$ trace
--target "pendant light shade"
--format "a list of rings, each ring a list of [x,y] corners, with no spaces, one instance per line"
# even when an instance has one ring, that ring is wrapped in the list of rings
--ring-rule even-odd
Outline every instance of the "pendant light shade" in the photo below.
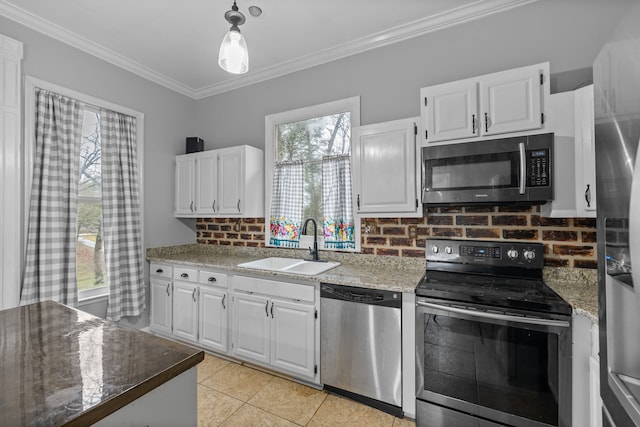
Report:
[[[247,46],[244,38],[240,32],[235,30],[232,28],[225,36],[222,42],[219,52],[218,64],[221,68],[230,73],[237,74],[243,74],[247,72],[249,60]]]
[[[235,1],[231,9],[225,13],[225,18],[232,26],[223,39],[219,52],[218,64],[221,68],[230,73],[237,74],[243,74],[247,72],[249,62],[247,46],[245,40],[240,31],[238,26],[244,24],[245,20],[245,16],[239,11]]]

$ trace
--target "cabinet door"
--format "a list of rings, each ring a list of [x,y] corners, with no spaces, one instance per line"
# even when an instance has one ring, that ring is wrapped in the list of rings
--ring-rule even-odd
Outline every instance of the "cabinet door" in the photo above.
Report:
[[[418,190],[420,179],[416,163],[416,138],[417,120],[408,119],[354,128],[352,149],[354,173],[354,202],[357,214],[371,216],[378,214],[422,214],[418,200]]]
[[[175,173],[175,216],[193,216],[195,213],[195,183],[194,179],[195,161],[195,156],[176,156]]]
[[[170,279],[156,278],[152,277],[150,280],[150,302],[151,306],[150,311],[150,330],[168,335],[172,333],[172,288]]]
[[[489,135],[538,129],[542,128],[543,123],[541,114],[544,78],[541,79],[542,71],[536,66],[532,66],[493,74],[481,77],[479,86],[481,111],[480,124],[480,132],[484,135]]]
[[[575,91],[575,135],[576,191],[578,216],[596,217],[596,193],[595,170],[595,140],[594,117],[594,98],[593,85],[589,85]]]
[[[198,342],[198,309],[197,296],[198,286],[193,284],[182,282],[174,282],[173,309],[173,335],[180,338],[194,342]]]
[[[251,359],[264,363],[269,363],[269,325],[270,315],[268,309],[269,300],[264,297],[233,292],[232,297],[232,316],[233,320],[232,333],[232,352],[234,356]]]
[[[196,159],[195,175],[196,203],[196,211],[198,215],[211,215],[215,214],[218,208],[217,203],[217,151],[200,152]]]
[[[315,310],[314,306],[278,300],[271,301],[271,307],[269,311],[272,317],[271,364],[278,369],[300,376],[313,379],[315,374]]]
[[[199,293],[199,312],[200,316],[199,325],[199,342],[204,346],[213,350],[224,352],[228,352],[228,307],[229,301],[227,296],[227,292],[205,286],[200,286]]]
[[[477,81],[466,80],[428,87],[421,89],[421,115],[424,141],[429,143],[448,140],[478,137],[478,94]]]
[[[242,189],[244,185],[244,174],[242,148],[233,148],[229,149],[219,150],[218,191],[220,202],[220,208],[217,213],[223,215],[240,215],[242,212]]]

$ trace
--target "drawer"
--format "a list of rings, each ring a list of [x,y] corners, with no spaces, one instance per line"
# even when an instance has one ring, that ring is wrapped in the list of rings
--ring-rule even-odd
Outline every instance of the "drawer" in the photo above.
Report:
[[[228,276],[225,274],[209,270],[199,270],[199,277],[198,282],[205,285],[209,285],[224,288],[228,288]]]
[[[250,293],[262,294],[268,297],[276,297],[284,299],[288,299],[313,303],[315,299],[315,289],[313,285],[292,283],[275,281],[243,276],[233,276],[233,289]]]
[[[172,273],[173,269],[171,265],[156,263],[152,262],[150,265],[150,276],[167,278],[172,279]]]
[[[192,282],[196,283],[198,280],[198,270],[189,268],[175,267],[173,269],[173,279],[175,280],[188,282]]]

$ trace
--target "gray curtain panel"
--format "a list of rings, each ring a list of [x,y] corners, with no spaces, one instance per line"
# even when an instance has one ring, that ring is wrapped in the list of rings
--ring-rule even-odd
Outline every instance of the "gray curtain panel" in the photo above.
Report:
[[[25,268],[20,300],[22,305],[50,299],[74,307],[77,302],[76,267],[76,243],[77,201],[80,147],[84,106],[81,102],[44,90],[36,89],[36,100],[35,156],[27,236]]]
[[[354,228],[354,221],[352,205],[352,189],[350,155],[337,155],[335,156],[323,156],[322,163],[322,182],[324,247],[328,249],[355,249]]]
[[[145,310],[145,289],[143,277],[142,237],[140,208],[138,164],[137,157],[137,125],[134,117],[108,110],[102,108],[101,113],[102,174],[103,221],[104,247],[109,290],[107,318],[116,321],[120,320],[122,316],[138,316]]]
[[[275,163],[274,167],[272,197],[270,215],[270,244],[285,247],[299,247],[300,232],[303,213],[304,179],[303,174],[304,170],[303,161],[284,161]]]

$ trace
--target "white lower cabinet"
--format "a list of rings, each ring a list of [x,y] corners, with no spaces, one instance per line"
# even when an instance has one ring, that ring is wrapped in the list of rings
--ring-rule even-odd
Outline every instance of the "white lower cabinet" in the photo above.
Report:
[[[205,349],[226,354],[282,372],[309,383],[320,384],[320,375],[318,371],[320,353],[318,312],[320,299],[318,286],[313,284],[284,282],[241,276],[229,276],[215,271],[152,263],[150,273],[151,302],[150,329],[155,333],[189,342]]]
[[[317,317],[319,302],[316,286],[309,284],[298,284],[238,276],[233,276],[232,309],[232,354],[237,357],[250,360],[274,369],[314,383],[319,384],[318,364],[319,360],[319,323]]]
[[[167,265],[151,263],[150,272],[150,329],[164,335],[169,335],[172,331],[172,271],[172,267]]]
[[[572,356],[573,360],[572,365],[573,369],[572,376],[572,426],[602,427],[602,404],[600,396],[599,377],[599,358],[598,325],[585,315],[573,314],[572,333],[573,337]]]

